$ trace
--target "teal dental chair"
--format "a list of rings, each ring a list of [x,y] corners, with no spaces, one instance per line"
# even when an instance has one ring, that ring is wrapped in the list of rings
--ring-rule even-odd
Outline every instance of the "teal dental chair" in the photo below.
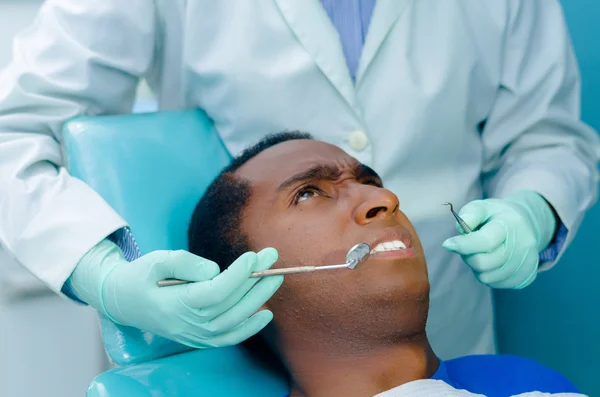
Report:
[[[89,183],[130,223],[143,253],[156,249],[185,249],[187,223],[196,202],[217,172],[230,161],[230,157],[214,130],[210,121],[201,111],[188,111],[79,119],[66,124],[64,130],[65,157],[71,173]],[[540,276],[532,286],[522,291],[500,291],[496,293],[498,339],[499,351],[533,358],[563,373],[588,395],[600,395],[600,308],[599,282],[600,278],[600,242],[596,225],[600,224],[600,203],[588,213],[574,242],[555,269]],[[130,328],[119,327],[101,318],[104,340],[109,357],[120,367],[98,376],[88,390],[88,397],[205,396],[282,396],[288,391],[285,381],[260,366],[240,347],[189,351],[185,347]],[[583,76],[583,119],[600,131],[600,47],[594,38],[599,37],[600,2],[591,0],[570,0],[563,3]]]
[[[64,144],[67,166],[72,174],[88,183],[131,225],[142,254],[158,249],[185,249],[187,245],[187,225],[196,203],[222,167],[228,164],[231,158],[206,115],[199,111],[138,114],[130,116],[83,118],[67,123],[64,129]],[[118,326],[101,317],[102,332],[107,352],[114,363],[121,367],[96,377],[86,394],[91,397],[200,396],[266,396],[281,397],[288,392],[286,382],[260,366],[240,347],[189,351],[186,347],[132,328]]]

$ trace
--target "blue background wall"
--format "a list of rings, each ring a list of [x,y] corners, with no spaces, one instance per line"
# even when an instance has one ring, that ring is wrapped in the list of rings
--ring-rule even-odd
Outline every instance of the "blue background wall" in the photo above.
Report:
[[[499,346],[502,352],[514,353],[533,358],[560,371],[591,397],[600,395],[600,205],[596,204],[586,217],[575,240],[562,259],[552,271],[542,274],[532,286],[523,291],[501,291],[496,294]],[[582,73],[582,117],[587,123],[600,131],[600,0],[562,0],[563,6]]]

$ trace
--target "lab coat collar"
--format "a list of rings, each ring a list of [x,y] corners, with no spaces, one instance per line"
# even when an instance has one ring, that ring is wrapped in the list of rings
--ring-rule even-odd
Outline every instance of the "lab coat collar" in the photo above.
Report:
[[[391,30],[396,22],[403,13],[407,7],[413,0],[377,0],[374,8],[373,13],[359,62],[356,78],[356,86],[359,85],[369,67],[388,34]]]
[[[355,112],[360,115],[355,87],[347,66],[337,31],[322,6],[318,0],[275,0],[278,7],[284,19],[299,41],[312,57],[319,68]],[[360,83],[388,34],[398,19],[413,0],[377,0],[373,13],[360,59],[356,77],[356,87]]]
[[[346,63],[338,33],[321,4],[318,0],[275,0],[278,7],[284,19],[292,30],[299,41],[312,57],[317,66],[334,86],[345,100],[356,113],[360,114],[359,108],[353,81]]]

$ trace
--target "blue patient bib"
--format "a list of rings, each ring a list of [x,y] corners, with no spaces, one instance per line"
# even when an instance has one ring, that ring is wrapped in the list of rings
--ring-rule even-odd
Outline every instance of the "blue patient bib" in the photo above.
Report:
[[[440,366],[431,379],[441,380],[457,389],[463,389],[476,394],[482,394],[488,397],[506,397],[534,391],[549,393],[579,393],[574,385],[559,373],[532,360],[508,355],[479,355],[475,356],[466,356],[444,362],[440,360]]]
[[[440,380],[459,390],[466,390],[472,393],[485,395],[487,397],[509,397],[529,392],[536,391],[547,393],[579,393],[576,387],[561,374],[532,360],[508,355],[478,355],[476,356],[467,356],[447,361],[440,360],[440,366],[431,379]]]

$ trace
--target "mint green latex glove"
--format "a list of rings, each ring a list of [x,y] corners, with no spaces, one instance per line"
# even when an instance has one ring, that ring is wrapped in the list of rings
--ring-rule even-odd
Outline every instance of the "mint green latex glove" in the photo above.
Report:
[[[78,297],[118,324],[135,327],[189,346],[198,348],[227,346],[240,343],[258,332],[273,319],[272,311],[259,309],[276,291],[283,282],[283,276],[266,277],[261,279],[249,278],[251,272],[269,269],[278,258],[278,252],[270,247],[257,253],[248,252],[240,256],[228,269],[221,273],[217,264],[185,251],[155,251],[130,262],[125,260],[118,246],[106,239],[88,252],[79,263],[67,282],[69,286]],[[159,288],[156,282],[169,278],[196,281],[191,284]]]
[[[556,221],[553,211],[543,197],[532,191],[521,191],[504,199],[495,199],[477,200],[469,203],[460,210],[459,214],[474,232],[457,236],[444,241],[443,248],[461,255],[466,264],[470,266],[479,281],[494,288],[504,288],[521,289],[532,283],[537,275],[539,260],[539,253],[548,246],[553,237],[556,225]],[[457,223],[457,230],[462,230]]]

